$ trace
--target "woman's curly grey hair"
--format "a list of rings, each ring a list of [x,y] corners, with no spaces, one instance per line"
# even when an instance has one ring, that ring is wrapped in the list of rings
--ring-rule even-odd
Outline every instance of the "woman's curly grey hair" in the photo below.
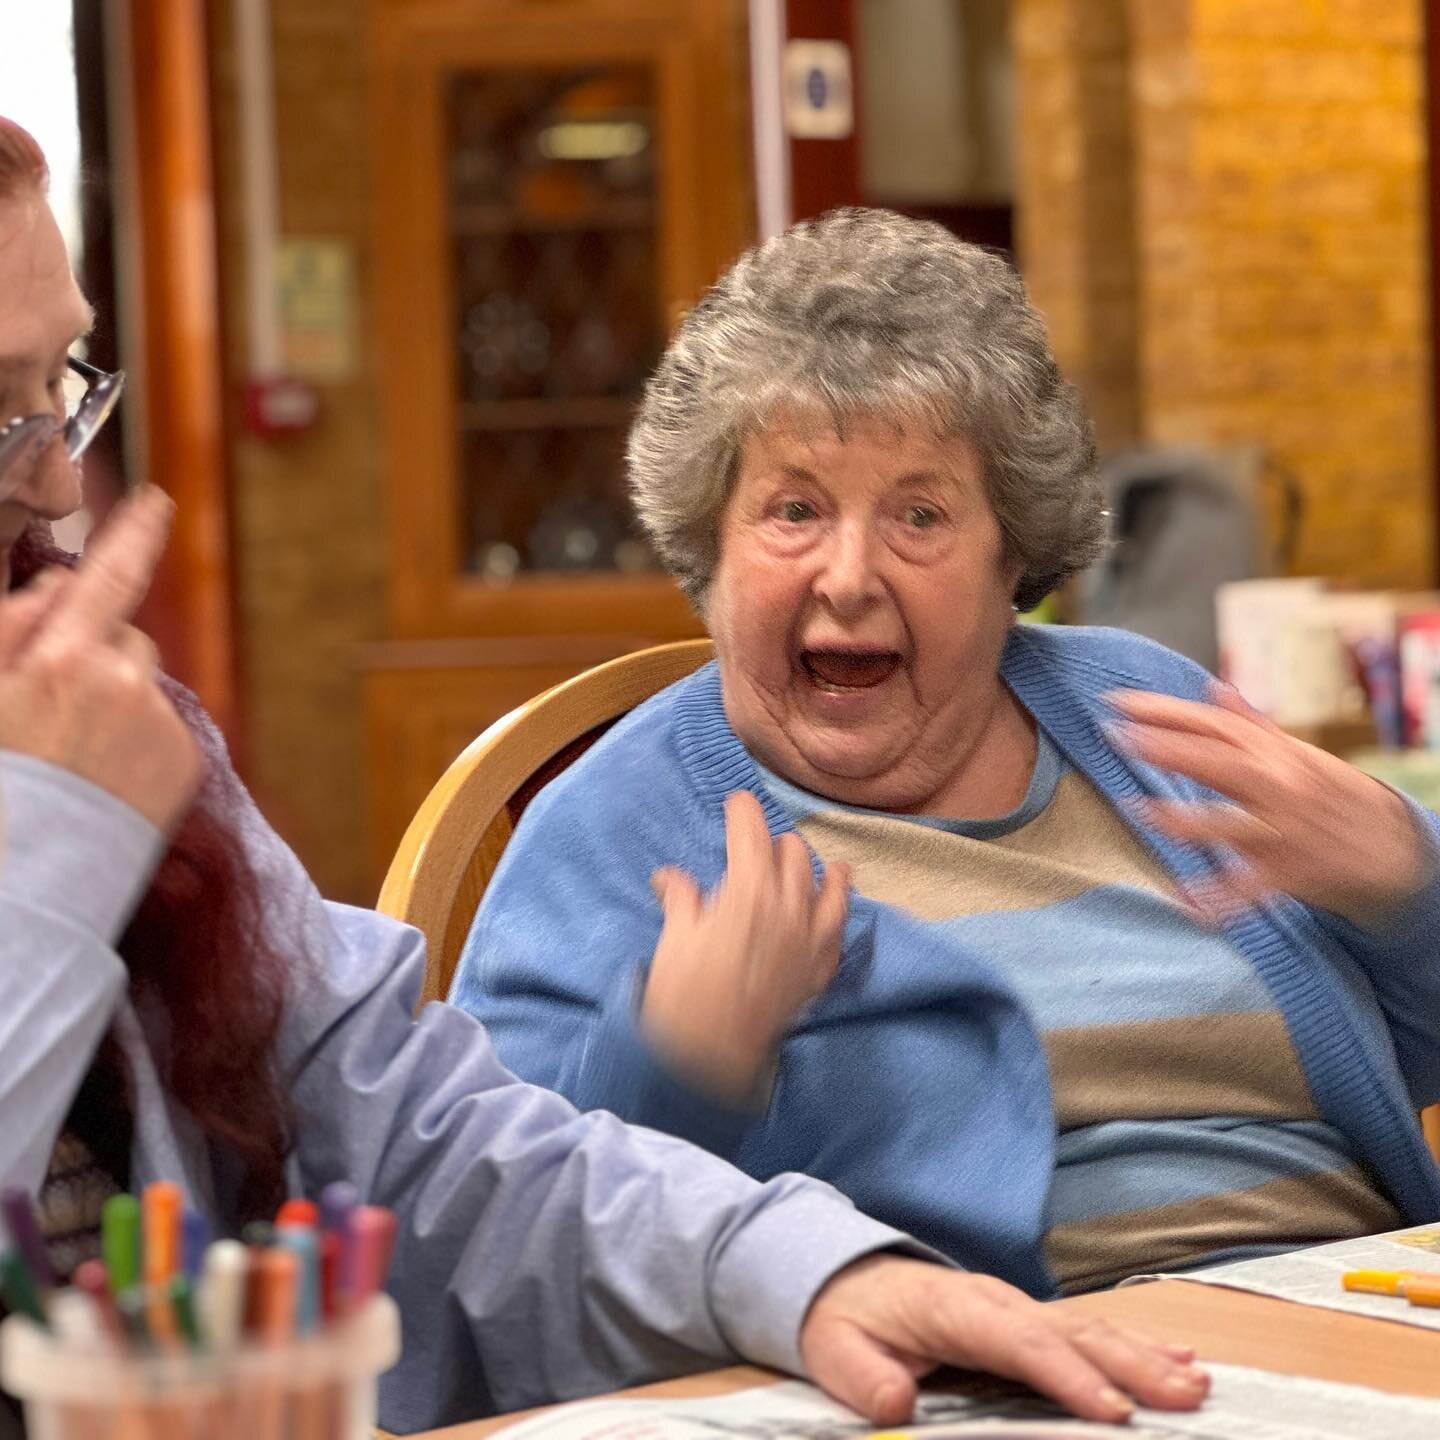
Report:
[[[779,412],[811,409],[828,416],[843,437],[846,419],[865,414],[919,420],[940,435],[968,436],[981,453],[988,496],[1010,557],[1023,567],[1013,600],[1026,610],[1100,554],[1106,529],[1091,428],[1076,390],[1064,381],[1049,350],[1045,329],[1012,268],[1000,256],[958,239],[942,226],[877,209],[846,208],[800,224],[745,253],[687,315],[649,382],[627,443],[629,483],[639,519],[670,572],[702,611],[718,558],[718,528],[745,439]]]

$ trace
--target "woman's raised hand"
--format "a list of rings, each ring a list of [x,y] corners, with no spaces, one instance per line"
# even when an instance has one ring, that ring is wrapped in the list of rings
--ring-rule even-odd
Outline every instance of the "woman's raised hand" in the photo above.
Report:
[[[1216,919],[1268,894],[1280,891],[1364,925],[1415,894],[1433,875],[1437,861],[1404,800],[1393,790],[1334,756],[1288,734],[1247,704],[1233,688],[1216,682],[1209,705],[1141,691],[1118,691],[1105,698],[1124,719],[1114,732],[1118,744],[1146,763],[1182,774],[1225,796],[1230,803],[1199,804],[1146,799],[1138,809],[1149,825],[1178,840],[1222,848],[1232,862],[1189,896],[1201,912]]]
[[[187,809],[202,779],[202,761],[193,738],[158,684],[154,646],[127,623],[146,592],[166,540],[173,506],[162,493],[152,488],[119,506],[74,572],[48,572],[24,589],[0,597],[0,749],[25,754],[71,771],[127,803],[162,830],[170,830]]]
[[[799,1009],[827,987],[838,966],[850,878],[847,866],[829,866],[818,889],[813,879],[809,849],[799,835],[787,832],[772,842],[759,801],[750,792],[735,792],[726,801],[727,873],[712,893],[704,898],[691,875],[671,867],[656,871],[651,881],[665,913],[663,929],[651,966],[641,1010],[641,1029],[669,1062],[717,1100],[734,1105],[754,1104],[763,1093],[782,1034]]]

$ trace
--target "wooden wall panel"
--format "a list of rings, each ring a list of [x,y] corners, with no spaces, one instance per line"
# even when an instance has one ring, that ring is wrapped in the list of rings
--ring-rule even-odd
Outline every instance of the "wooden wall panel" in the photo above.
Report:
[[[134,247],[130,269],[136,288],[126,333],[139,358],[128,403],[143,430],[141,475],[170,493],[178,508],[170,545],[142,619],[158,640],[168,670],[193,688],[232,741],[238,723],[212,166],[208,42],[205,0],[128,0],[125,83]]]

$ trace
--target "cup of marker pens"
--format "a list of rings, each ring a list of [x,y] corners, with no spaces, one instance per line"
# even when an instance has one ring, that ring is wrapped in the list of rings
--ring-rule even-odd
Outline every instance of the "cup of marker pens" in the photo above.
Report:
[[[183,1212],[177,1186],[147,1186],[143,1200],[121,1195],[107,1203],[102,1224],[104,1259],[80,1266],[69,1288],[55,1287],[27,1199],[23,1207],[10,1191],[1,1197],[12,1247],[0,1261],[8,1317],[0,1326],[0,1384],[23,1402],[31,1440],[355,1440],[372,1440],[378,1378],[399,1356],[400,1326],[395,1305],[380,1289],[395,1231],[390,1212],[356,1204],[351,1186],[331,1186],[318,1206],[288,1201],[272,1224],[249,1228],[243,1241],[209,1242],[200,1220]]]

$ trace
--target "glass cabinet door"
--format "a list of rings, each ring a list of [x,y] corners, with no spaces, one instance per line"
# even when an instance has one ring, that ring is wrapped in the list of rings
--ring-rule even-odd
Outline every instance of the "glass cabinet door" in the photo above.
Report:
[[[657,139],[653,72],[644,65],[619,63],[560,69],[468,69],[450,74],[445,88],[446,186],[453,305],[453,370],[459,553],[453,558],[463,574],[498,587],[528,575],[592,572],[648,573],[657,569],[654,556],[633,525],[624,488],[624,438],[641,390],[664,345],[658,266]]]

